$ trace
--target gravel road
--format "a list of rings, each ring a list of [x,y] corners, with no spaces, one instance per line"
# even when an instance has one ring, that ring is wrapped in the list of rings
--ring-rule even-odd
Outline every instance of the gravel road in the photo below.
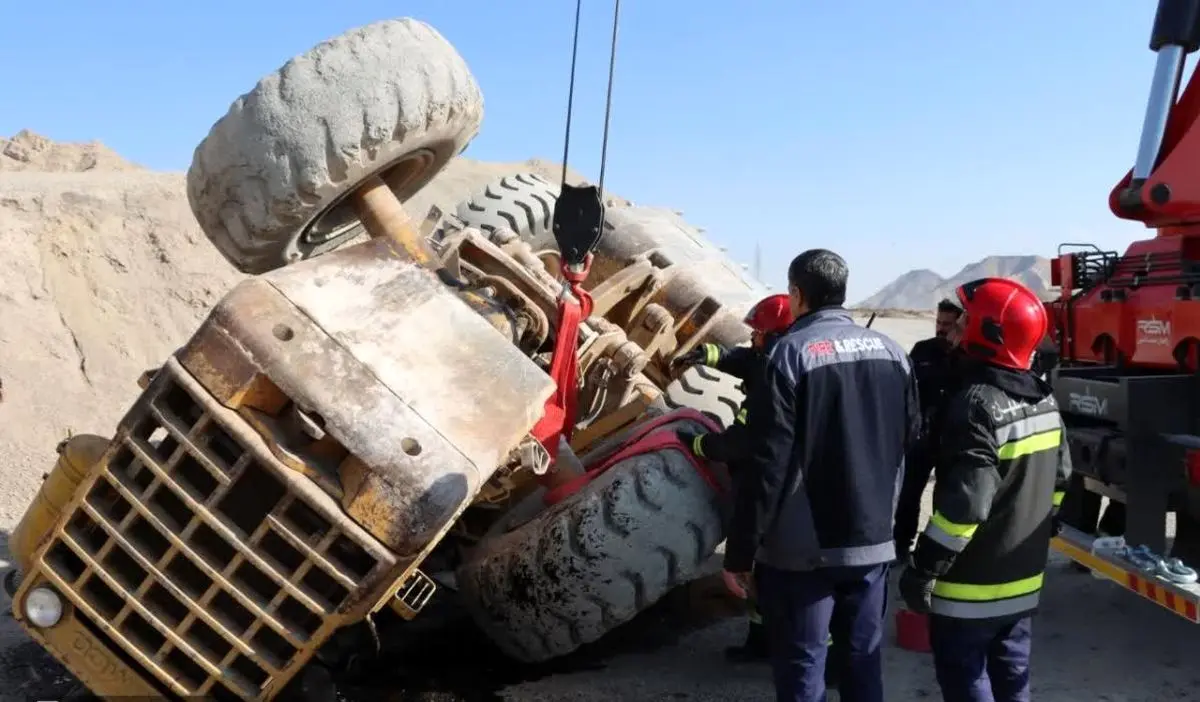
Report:
[[[746,626],[738,605],[723,595],[712,577],[673,593],[637,620],[580,654],[537,669],[509,664],[468,626],[452,624],[420,641],[420,648],[384,659],[388,672],[342,692],[342,700],[440,701],[511,700],[530,701],[737,700],[747,702],[774,699],[765,666],[730,666],[723,661],[722,648],[738,641]],[[1200,642],[1200,631],[1180,618],[1111,584],[1072,570],[1062,558],[1054,557],[1048,574],[1042,610],[1035,624],[1034,698],[1041,702],[1155,702],[1200,700],[1200,669],[1190,663],[1190,643]],[[25,639],[7,615],[0,619],[0,700],[56,699],[72,686],[70,678]],[[939,699],[929,656],[896,649],[890,630],[885,658],[890,701],[903,702]],[[879,319],[874,326],[907,345],[927,334],[931,324],[928,320]],[[8,599],[0,595],[7,613]]]

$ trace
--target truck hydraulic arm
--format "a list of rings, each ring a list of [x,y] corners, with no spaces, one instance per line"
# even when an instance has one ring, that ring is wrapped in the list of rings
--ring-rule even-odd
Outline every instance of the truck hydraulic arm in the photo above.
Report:
[[[1149,45],[1157,59],[1137,154],[1133,168],[1110,195],[1110,208],[1118,217],[1144,222],[1147,226],[1172,228],[1200,222],[1200,178],[1197,171],[1200,154],[1200,130],[1193,129],[1200,113],[1200,84],[1194,76],[1176,103],[1186,56],[1200,48],[1200,0],[1159,0]]]

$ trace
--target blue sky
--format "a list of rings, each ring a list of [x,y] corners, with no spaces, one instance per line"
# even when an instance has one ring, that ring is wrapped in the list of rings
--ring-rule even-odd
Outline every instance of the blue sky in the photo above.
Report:
[[[792,255],[817,245],[840,251],[851,265],[851,297],[856,301],[910,268],[927,267],[946,275],[988,254],[1052,254],[1062,241],[1089,241],[1118,250],[1145,234],[1140,225],[1118,221],[1107,211],[1107,194],[1133,161],[1154,59],[1146,45],[1156,5],[1153,0],[791,1],[636,0],[623,3],[608,176],[610,189],[638,203],[672,206],[747,264],[761,245],[764,280],[779,285]],[[431,23],[459,48],[481,83],[486,103],[484,127],[466,155],[487,160],[560,159],[574,2],[457,0],[318,2],[311,0],[210,0],[202,2],[8,2],[0,51],[0,135],[30,128],[58,140],[101,140],[126,157],[155,169],[185,170],[197,143],[233,100],[288,58],[345,29],[392,16],[412,16]],[[585,0],[572,166],[594,179],[598,168],[611,3]]]

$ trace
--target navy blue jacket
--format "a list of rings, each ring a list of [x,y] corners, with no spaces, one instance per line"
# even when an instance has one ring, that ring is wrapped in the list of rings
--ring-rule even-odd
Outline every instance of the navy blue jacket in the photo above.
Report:
[[[906,451],[918,437],[921,416],[916,383],[905,350],[887,336],[855,324],[846,309],[831,306],[800,317],[770,351],[758,370],[763,374],[747,400],[746,429],[749,449],[726,545],[725,569],[735,572],[748,572],[755,561],[780,569],[798,571],[835,566],[876,565],[894,559],[893,522]]]

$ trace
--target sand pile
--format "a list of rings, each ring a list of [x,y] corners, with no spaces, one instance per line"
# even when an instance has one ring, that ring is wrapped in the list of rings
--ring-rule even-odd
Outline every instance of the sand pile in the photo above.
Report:
[[[23,130],[10,139],[0,138],[0,172],[25,171],[57,172],[120,171],[141,171],[142,167],[129,162],[99,142],[91,142],[84,144],[58,143],[27,130]]]
[[[182,174],[152,172],[130,163],[101,144],[59,144],[25,130],[9,140],[0,139],[0,234],[5,244],[0,263],[0,466],[0,529],[16,522],[54,458],[54,446],[71,432],[109,434],[138,392],[136,380],[144,370],[158,365],[189,336],[210,308],[240,277],[210,245],[197,226],[187,203]],[[459,160],[409,204],[414,215],[422,218],[432,204],[448,212],[472,191],[501,175],[534,169],[556,179],[554,164],[538,162],[501,164]]]
[[[16,521],[52,460],[56,443],[71,432],[109,433],[137,392],[136,379],[143,370],[157,365],[194,330],[197,322],[238,277],[202,236],[187,206],[181,174],[156,174],[127,162],[101,144],[58,144],[23,130],[10,141],[0,141],[0,235],[4,236],[5,254],[0,260],[0,377],[5,391],[0,407],[0,457],[5,473],[0,485],[0,527]]]

